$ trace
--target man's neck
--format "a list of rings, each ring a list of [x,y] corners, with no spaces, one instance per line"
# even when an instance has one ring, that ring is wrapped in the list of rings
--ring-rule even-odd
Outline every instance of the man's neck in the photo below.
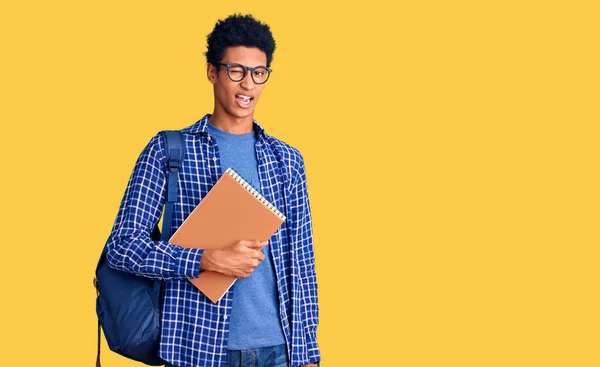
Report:
[[[236,117],[228,115],[224,113],[219,113],[219,111],[215,111],[209,118],[209,122],[214,126],[220,129],[229,133],[236,134],[245,134],[249,133],[253,131],[253,118],[251,117],[236,118]]]

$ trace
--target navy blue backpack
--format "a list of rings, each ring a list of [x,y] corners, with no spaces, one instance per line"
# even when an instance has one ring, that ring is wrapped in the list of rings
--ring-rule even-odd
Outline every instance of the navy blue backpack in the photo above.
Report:
[[[105,246],[98,262],[94,284],[97,290],[96,309],[98,320],[98,338],[96,366],[100,367],[101,328],[103,329],[109,348],[114,352],[131,359],[153,366],[166,364],[158,355],[158,350],[160,338],[160,312],[162,296],[162,281],[155,280],[114,269],[108,266]],[[179,131],[162,131],[167,158],[168,170],[166,204],[163,215],[162,234],[157,225],[154,229],[151,236],[153,240],[167,241],[171,236],[171,228],[174,204],[177,200],[178,173],[185,154],[185,148],[183,137]]]

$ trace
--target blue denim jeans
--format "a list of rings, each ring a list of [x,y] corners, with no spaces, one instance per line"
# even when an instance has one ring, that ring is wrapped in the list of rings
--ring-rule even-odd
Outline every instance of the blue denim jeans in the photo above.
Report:
[[[228,350],[227,353],[226,367],[289,367],[289,363],[287,355],[286,344],[276,346],[259,348],[242,350]],[[176,367],[167,363],[164,367]]]

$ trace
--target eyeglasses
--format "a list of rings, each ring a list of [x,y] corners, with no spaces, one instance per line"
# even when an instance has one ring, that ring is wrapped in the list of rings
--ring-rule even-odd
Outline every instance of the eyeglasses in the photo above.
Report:
[[[254,67],[246,67],[240,64],[227,64],[221,63],[218,65],[226,66],[228,76],[232,81],[237,82],[241,82],[246,76],[249,70],[251,77],[255,84],[264,84],[268,79],[272,70],[266,67],[262,66]]]

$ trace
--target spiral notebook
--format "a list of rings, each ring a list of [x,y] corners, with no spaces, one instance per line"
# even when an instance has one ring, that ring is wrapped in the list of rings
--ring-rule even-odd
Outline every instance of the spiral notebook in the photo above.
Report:
[[[221,177],[173,235],[168,242],[187,248],[218,249],[231,245],[240,240],[269,240],[286,218],[282,213],[232,169],[230,167]],[[236,278],[224,275],[216,272],[203,271],[198,278],[189,279],[201,292],[213,302],[217,303],[235,282]]]

